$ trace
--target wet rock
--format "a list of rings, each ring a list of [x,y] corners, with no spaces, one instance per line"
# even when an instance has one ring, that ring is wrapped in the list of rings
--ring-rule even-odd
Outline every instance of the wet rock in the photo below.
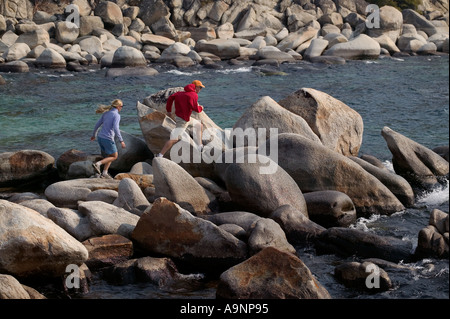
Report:
[[[442,157],[426,147],[412,140],[393,130],[388,127],[384,127],[382,131],[382,135],[386,141],[389,149],[393,156],[392,160],[395,172],[406,179],[411,185],[414,188],[429,190],[439,184],[438,178],[445,176],[449,173],[449,163]]]
[[[304,195],[310,220],[326,228],[335,227],[347,227],[355,222],[357,218],[356,210],[351,198],[342,192],[334,191],[319,191],[315,192],[305,193]]]
[[[105,76],[115,78],[113,77],[118,77],[125,76],[123,77],[138,76],[154,76],[158,74],[159,73],[156,69],[149,67],[142,66],[140,67],[130,67],[122,68],[116,67],[112,68],[110,64],[108,67],[111,67],[106,72]]]
[[[183,282],[187,285],[191,285],[203,279],[203,275],[199,274],[194,274],[188,275],[180,273],[174,262],[168,258],[142,257],[125,261],[105,269],[102,273],[103,277],[110,282],[121,285],[139,283],[139,282],[150,283],[162,288],[170,288],[171,286],[183,284]]]
[[[5,72],[20,73],[24,73],[29,72],[29,68],[28,64],[22,61],[10,61],[12,62],[2,63],[0,65],[0,72]]]
[[[272,247],[268,247],[245,261],[229,269],[221,274],[219,283],[216,294],[217,299],[332,299],[328,292],[316,279],[308,268],[298,257],[293,254],[282,251]]]
[[[439,146],[435,148],[434,148],[431,150],[438,154],[446,160],[449,161],[449,146],[447,145],[442,145],[444,146]]]
[[[91,269],[95,269],[102,268],[114,265],[130,259],[134,253],[132,241],[120,235],[113,234],[97,237],[92,237],[82,242],[85,247],[87,248],[89,255],[86,265]]]
[[[241,211],[233,211],[229,212],[224,212],[206,216],[202,217],[219,226],[226,224],[232,224],[237,225],[242,228],[245,232],[250,233],[252,228],[253,228],[257,221],[261,219],[262,217],[252,213]]]
[[[378,258],[394,262],[405,261],[411,258],[412,243],[390,236],[381,236],[371,233],[355,229],[336,227],[328,229],[322,233],[316,244],[317,251],[320,253],[333,253],[344,256],[350,256],[354,255],[366,258]]]
[[[449,214],[434,208],[430,215],[429,225],[420,230],[418,237],[418,244],[415,253],[415,255],[421,258],[431,257],[444,258],[449,258]]]
[[[415,201],[414,191],[408,181],[399,175],[398,175],[387,170],[385,167],[381,168],[377,167],[362,159],[355,157],[348,157],[360,165],[364,169],[369,173],[374,176],[384,184],[400,201],[405,207],[411,207],[414,205]]]
[[[274,211],[269,217],[278,223],[284,231],[289,242],[293,244],[303,244],[313,242],[325,229],[324,227],[314,222],[307,217],[296,209],[289,205],[283,205]]]
[[[257,253],[267,247],[274,247],[280,250],[295,254],[296,252],[295,248],[287,241],[286,236],[280,225],[271,219],[267,218],[262,218],[256,222],[254,226],[251,231],[248,241],[249,254],[253,255]]]
[[[334,276],[347,287],[351,288],[355,288],[373,293],[377,293],[391,289],[393,285],[391,280],[385,270],[372,263],[368,262],[358,263],[360,262],[347,262],[335,267]]]
[[[228,232],[240,240],[244,241],[245,243],[248,239],[248,235],[246,231],[241,227],[235,224],[223,224],[218,227]]]

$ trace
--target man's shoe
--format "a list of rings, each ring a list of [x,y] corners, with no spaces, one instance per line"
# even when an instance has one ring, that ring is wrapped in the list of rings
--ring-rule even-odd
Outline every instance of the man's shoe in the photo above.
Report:
[[[160,153],[159,152],[156,156],[155,154],[155,157],[160,158],[164,156]]]
[[[101,174],[100,165],[99,165],[96,163],[92,163],[92,165],[95,171],[99,174]]]

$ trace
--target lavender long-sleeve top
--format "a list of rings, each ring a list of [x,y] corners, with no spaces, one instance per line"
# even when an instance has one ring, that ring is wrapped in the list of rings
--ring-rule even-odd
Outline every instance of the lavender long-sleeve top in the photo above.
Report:
[[[98,137],[114,141],[115,136],[117,136],[121,143],[123,139],[120,133],[119,125],[121,117],[117,109],[114,108],[109,111],[105,113],[103,113],[101,117],[96,124],[94,130],[93,135],[94,137],[98,129],[102,126],[102,127],[98,135]]]

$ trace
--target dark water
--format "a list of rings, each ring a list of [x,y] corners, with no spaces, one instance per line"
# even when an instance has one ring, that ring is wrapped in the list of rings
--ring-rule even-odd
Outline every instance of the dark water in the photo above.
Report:
[[[99,116],[94,113],[98,104],[108,103],[117,98],[123,99],[125,106],[122,113],[121,130],[142,138],[136,114],[136,101],[142,101],[147,96],[169,87],[183,86],[195,79],[201,79],[207,87],[200,94],[200,102],[211,119],[223,128],[231,128],[247,108],[266,95],[277,101],[303,87],[313,88],[324,92],[340,100],[357,111],[364,120],[364,135],[360,154],[371,154],[382,160],[390,168],[391,155],[381,134],[382,127],[386,126],[430,148],[449,144],[449,56],[397,59],[385,58],[374,61],[354,61],[341,65],[311,64],[307,62],[281,66],[279,70],[286,74],[268,76],[261,72],[261,68],[247,66],[227,66],[221,70],[213,70],[200,67],[180,70],[168,67],[154,66],[160,73],[153,77],[132,77],[106,78],[104,70],[94,70],[84,73],[72,73],[44,70],[26,74],[2,74],[8,84],[0,87],[0,152],[28,149],[42,150],[57,158],[64,152],[72,148],[92,153],[98,153],[97,144],[89,141],[93,127]],[[394,285],[394,289],[384,293],[366,294],[347,289],[333,278],[334,267],[343,260],[335,256],[316,256],[313,247],[298,247],[298,254],[333,298],[364,299],[449,299],[449,260],[425,259],[414,263],[402,264],[403,268],[387,271]],[[449,212],[448,180],[446,186],[417,198],[416,207],[390,216],[373,216],[368,219],[360,219],[353,227],[383,235],[394,236],[411,242],[416,248],[418,232],[428,224],[430,212],[435,208]],[[121,286],[111,286],[97,278],[91,287],[91,291],[81,297],[100,299],[192,298],[215,299],[215,287],[213,282],[199,287],[182,287],[166,290],[144,284]]]

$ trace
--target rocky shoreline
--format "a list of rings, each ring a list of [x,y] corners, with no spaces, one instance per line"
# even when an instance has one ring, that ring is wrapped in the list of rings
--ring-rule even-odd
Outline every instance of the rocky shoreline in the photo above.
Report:
[[[266,142],[255,146],[248,144],[227,148],[222,130],[204,112],[197,115],[207,128],[214,128],[215,136],[204,136],[204,151],[199,153],[191,137],[187,136],[177,144],[181,152],[189,152],[188,161],[176,162],[171,151],[167,158],[153,158],[154,149],[160,149],[174,127],[174,122],[162,112],[168,95],[183,88],[172,88],[156,93],[137,103],[137,115],[144,140],[122,132],[127,145],[111,168],[116,173],[113,180],[98,178],[91,165],[98,157],[79,150],[69,150],[56,159],[42,151],[22,150],[0,154],[0,298],[48,298],[39,291],[43,282],[71,297],[88,292],[91,276],[99,276],[112,284],[151,283],[161,289],[183,286],[200,286],[211,280],[217,281],[216,298],[327,299],[333,298],[296,254],[296,247],[312,246],[318,254],[335,254],[341,256],[356,256],[361,262],[346,262],[336,266],[334,276],[343,285],[359,290],[368,290],[367,281],[371,269],[379,269],[379,292],[393,288],[388,272],[401,263],[426,258],[448,258],[449,213],[435,209],[419,234],[417,248],[413,252],[411,242],[388,236],[382,236],[349,227],[359,217],[377,214],[388,216],[414,206],[417,195],[449,179],[448,145],[431,150],[386,127],[381,132],[391,152],[395,173],[390,171],[374,156],[357,157],[362,141],[362,120],[360,115],[342,102],[321,91],[303,88],[277,102],[265,96],[248,108],[234,126],[235,130],[253,128],[278,128],[278,135],[268,135]],[[273,174],[261,174],[261,168],[277,168]],[[273,157],[273,143],[277,145],[278,157]],[[328,114],[326,120],[320,114]]]
[[[126,74],[153,75],[159,73],[152,66],[163,62],[181,68],[199,64],[208,67],[221,67],[215,62],[224,61],[235,64],[249,60],[255,65],[276,65],[303,60],[324,63],[343,63],[349,59],[377,59],[380,55],[405,56],[420,54],[449,54],[449,24],[448,1],[425,0],[416,11],[412,9],[401,10],[391,6],[369,7],[369,3],[363,0],[336,0],[296,1],[290,0],[244,1],[205,1],[120,0],[110,1],[82,0],[34,0],[5,0],[0,8],[0,72],[29,72],[31,68],[65,68],[71,71],[84,71],[88,65],[96,65],[102,68],[123,68],[122,72],[114,70],[114,75]]]

